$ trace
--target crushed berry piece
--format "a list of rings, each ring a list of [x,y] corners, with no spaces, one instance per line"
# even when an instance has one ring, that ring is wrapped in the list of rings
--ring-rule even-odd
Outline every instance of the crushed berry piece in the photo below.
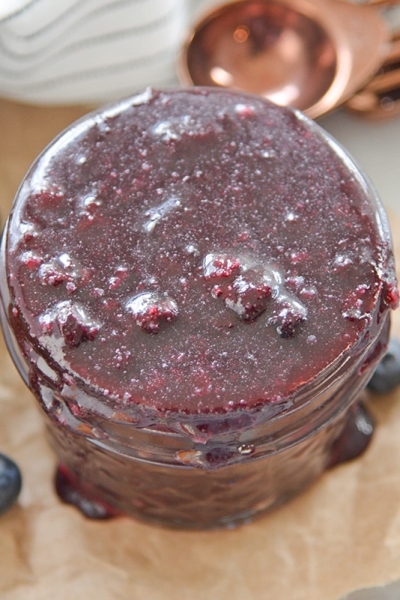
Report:
[[[388,283],[386,286],[385,293],[383,297],[383,305],[390,308],[394,309],[398,308],[399,304],[399,291],[396,284],[392,283]]]
[[[296,305],[289,306],[285,306],[280,312],[278,316],[278,325],[277,330],[281,337],[285,338],[289,338],[294,336],[299,325],[306,320],[306,315],[307,313],[302,306],[300,310],[296,302]]]
[[[166,294],[162,294],[155,292],[143,292],[129,300],[126,306],[127,310],[131,313],[135,320],[136,324],[148,333],[158,334],[162,322],[169,323],[173,321],[178,315],[178,306],[174,299]]]
[[[81,264],[66,253],[60,255],[51,259],[47,262],[40,265],[38,272],[39,279],[42,285],[49,285],[55,287],[63,283],[70,284],[75,284],[89,280],[90,275],[89,271],[83,268]]]
[[[204,276],[206,280],[223,277],[224,278],[234,276],[239,274],[241,269],[241,263],[239,259],[225,254],[217,254],[211,253],[206,256],[203,263]]]
[[[247,272],[245,275],[237,277],[232,284],[226,291],[225,300],[226,306],[232,309],[242,319],[248,321],[252,321],[266,310],[268,303],[272,296],[272,292],[271,285],[259,278],[255,273]]]
[[[100,323],[90,318],[86,310],[81,304],[69,301],[65,301],[59,303],[53,308],[41,315],[39,319],[43,332],[47,334],[54,334],[56,329],[60,332],[67,346],[71,348],[79,346],[83,342],[94,340],[100,328]]]

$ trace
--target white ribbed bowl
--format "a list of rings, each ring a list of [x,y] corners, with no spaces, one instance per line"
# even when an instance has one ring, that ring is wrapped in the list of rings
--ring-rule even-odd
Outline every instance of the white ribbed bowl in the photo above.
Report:
[[[187,0],[61,0],[0,0],[0,95],[36,104],[69,104],[80,103],[99,104],[132,93],[149,85],[160,86],[169,86],[175,83],[174,66],[177,51],[187,24]]]

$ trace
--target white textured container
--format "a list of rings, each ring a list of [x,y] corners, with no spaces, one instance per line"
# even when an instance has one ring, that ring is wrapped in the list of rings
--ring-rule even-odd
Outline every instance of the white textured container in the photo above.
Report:
[[[65,0],[58,2],[51,0],[3,0],[0,4],[0,95],[32,103],[47,104],[99,104],[136,91],[150,85],[165,86],[175,83],[174,67],[175,58],[187,21],[187,0],[79,0]]]

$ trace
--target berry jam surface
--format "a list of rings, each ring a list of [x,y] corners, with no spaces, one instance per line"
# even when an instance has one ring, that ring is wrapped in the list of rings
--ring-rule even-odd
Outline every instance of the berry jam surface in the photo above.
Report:
[[[81,121],[38,159],[23,186],[12,214],[7,251],[7,270],[11,301],[10,317],[18,342],[23,349],[33,342],[36,355],[26,349],[26,360],[47,363],[51,378],[67,376],[99,394],[108,407],[143,407],[160,413],[219,414],[284,402],[350,350],[365,343],[383,312],[397,304],[396,281],[381,231],[386,225],[371,204],[369,190],[348,159],[326,141],[319,128],[291,110],[279,108],[261,99],[229,91],[192,90],[150,91]]]

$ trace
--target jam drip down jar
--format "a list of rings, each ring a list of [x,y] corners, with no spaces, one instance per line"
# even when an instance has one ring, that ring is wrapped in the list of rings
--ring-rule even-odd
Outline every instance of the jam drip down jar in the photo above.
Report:
[[[360,395],[387,345],[390,310],[398,304],[390,235],[385,214],[373,188],[346,153],[324,131],[301,114],[258,98],[230,91],[199,89],[144,92],[88,115],[59,136],[36,160],[20,187],[2,237],[2,325],[8,346],[19,372],[41,406],[51,444],[57,456],[56,488],[60,496],[93,518],[124,514],[167,526],[197,528],[231,526],[282,503],[305,488],[331,464],[357,455],[368,443],[359,421],[369,419],[359,404]]]

